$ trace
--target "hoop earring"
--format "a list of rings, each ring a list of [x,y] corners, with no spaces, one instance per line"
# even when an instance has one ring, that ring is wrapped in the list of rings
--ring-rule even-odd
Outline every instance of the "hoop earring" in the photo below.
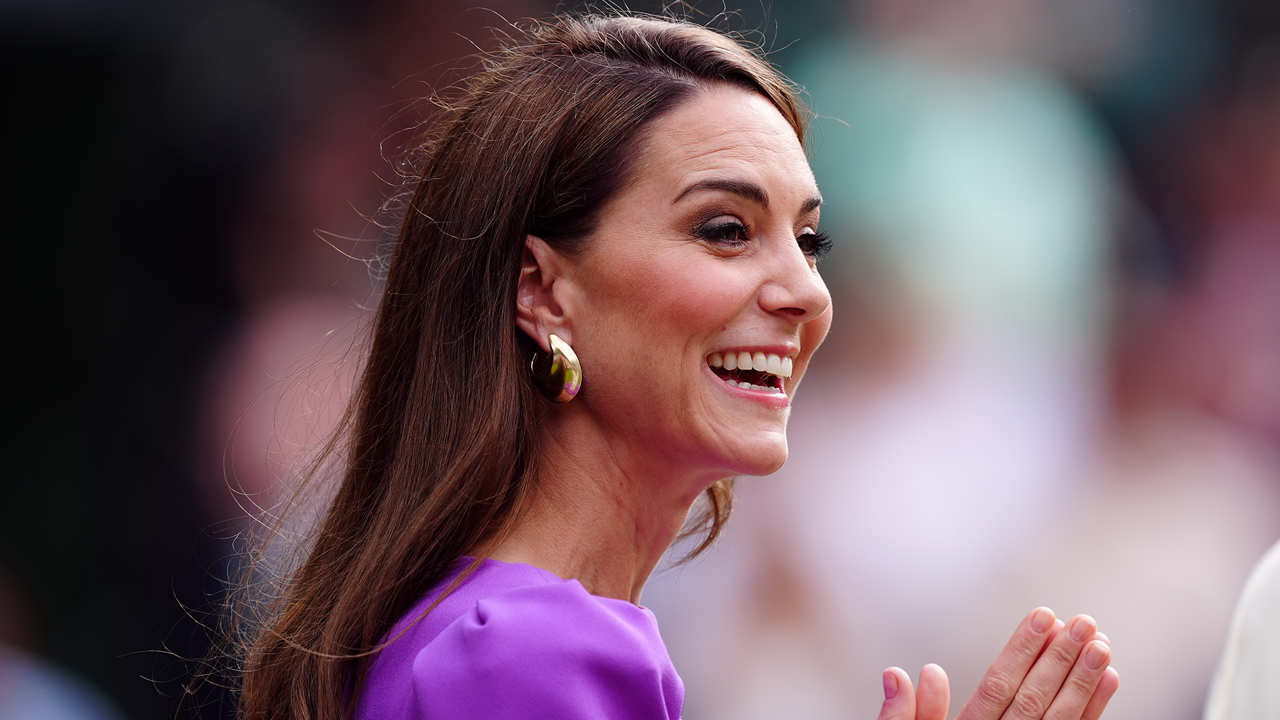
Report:
[[[554,402],[566,403],[574,399],[581,389],[583,376],[580,364],[576,355],[570,345],[555,334],[548,334],[549,353],[539,350],[534,353],[530,363],[531,372],[535,384],[543,394]]]

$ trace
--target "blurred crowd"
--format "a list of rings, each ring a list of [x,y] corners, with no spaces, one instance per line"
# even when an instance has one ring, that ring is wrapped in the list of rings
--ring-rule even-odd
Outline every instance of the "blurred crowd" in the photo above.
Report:
[[[645,592],[687,686],[689,718],[873,717],[883,666],[941,663],[962,701],[1023,613],[1038,605],[1094,615],[1111,639],[1122,684],[1108,719],[1199,719],[1238,593],[1251,566],[1280,535],[1280,9],[1268,2],[1117,0],[861,0],[747,7],[714,23],[748,31],[807,92],[814,114],[809,148],[835,250],[821,268],[836,300],[835,326],[800,391],[791,423],[791,461],[778,475],[739,480],[736,513],[722,541],[702,559],[658,572]],[[0,536],[0,717],[172,717],[192,660],[204,657],[249,515],[276,502],[339,417],[350,389],[388,240],[383,203],[397,189],[397,158],[430,106],[421,102],[502,21],[576,7],[529,2],[259,2],[237,0],[205,5],[18,1],[0,9],[10,86],[9,135],[18,163],[7,298],[14,419],[5,435],[13,475]],[[184,712],[227,718],[226,699],[210,686]]]

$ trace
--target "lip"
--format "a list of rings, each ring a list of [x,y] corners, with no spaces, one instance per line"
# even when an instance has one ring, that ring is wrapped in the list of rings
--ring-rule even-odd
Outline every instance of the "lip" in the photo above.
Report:
[[[772,409],[787,409],[790,405],[790,396],[787,390],[787,383],[784,379],[783,393],[769,393],[731,386],[712,371],[709,365],[704,362],[703,369],[710,381],[714,383],[724,391],[732,395],[761,404]]]
[[[789,357],[794,360],[799,356],[800,346],[793,344],[776,344],[772,345],[737,345],[714,349],[704,355],[704,359],[714,353],[723,353],[731,351],[738,352],[747,352],[751,353],[760,352],[767,354],[775,354],[781,357]]]

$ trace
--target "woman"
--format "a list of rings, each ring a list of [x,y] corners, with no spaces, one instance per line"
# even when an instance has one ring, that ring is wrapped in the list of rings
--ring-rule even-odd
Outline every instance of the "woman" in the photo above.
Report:
[[[516,33],[459,92],[436,126],[394,250],[366,368],[353,406],[346,473],[303,561],[246,659],[241,705],[245,717],[677,718],[684,693],[648,611],[634,604],[656,562],[678,535],[699,495],[707,501],[701,550],[715,538],[729,514],[730,477],[773,472],[787,459],[786,424],[792,395],[831,322],[830,298],[815,265],[829,243],[817,230],[821,199],[801,147],[804,123],[791,87],[768,64],[726,37],[700,27],[647,17],[563,18]],[[1043,608],[1024,622],[961,717],[1097,717],[1116,686],[1107,647],[1088,618],[1077,618],[1070,634]],[[934,665],[923,670],[918,692],[901,670],[886,671],[884,718],[944,718],[948,694],[946,677]]]

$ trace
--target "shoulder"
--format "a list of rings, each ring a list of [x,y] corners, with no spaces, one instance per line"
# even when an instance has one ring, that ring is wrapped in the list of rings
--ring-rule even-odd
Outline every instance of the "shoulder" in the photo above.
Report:
[[[570,580],[545,585],[522,587],[478,600],[417,652],[411,667],[415,704],[425,717],[543,717],[678,718],[684,693],[650,612],[626,602],[590,595],[578,582]]]
[[[547,585],[523,587],[477,600],[469,611],[462,614],[443,632],[482,642],[502,641],[496,658],[501,659],[508,653],[549,652],[560,654],[570,651],[593,656],[601,653],[620,656],[617,660],[665,654],[654,617],[648,610],[626,602],[591,595],[574,579]]]
[[[1280,623],[1274,611],[1280,605],[1280,543],[1276,543],[1262,559],[1247,582],[1236,609],[1226,646],[1212,685],[1204,717],[1208,720],[1235,720],[1239,718],[1277,717],[1280,712],[1280,686],[1273,681],[1280,671]]]

